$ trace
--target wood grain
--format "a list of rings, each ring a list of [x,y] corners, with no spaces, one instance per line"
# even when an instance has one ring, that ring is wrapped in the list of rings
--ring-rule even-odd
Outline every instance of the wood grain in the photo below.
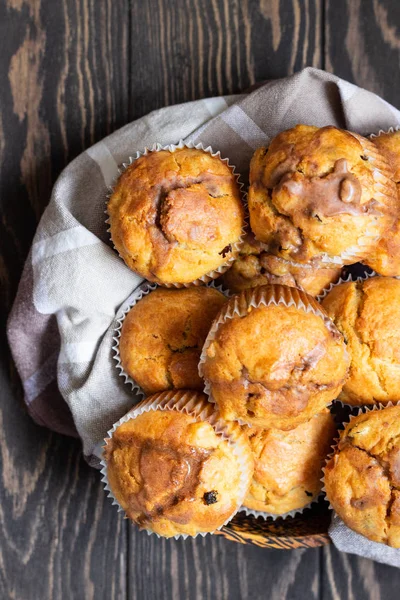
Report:
[[[260,81],[290,74],[307,65],[321,66],[380,94],[396,105],[399,96],[400,4],[394,0],[167,0],[1,0],[0,7],[0,311],[3,325],[12,303],[24,261],[38,221],[48,201],[53,183],[64,166],[85,148],[133,118],[162,106],[206,96],[238,92]],[[21,392],[1,327],[0,398],[0,597],[15,599],[137,599],[178,598],[225,599],[266,597],[273,600],[315,598],[397,600],[400,581],[399,571],[339,552],[332,547],[283,552],[230,542],[220,536],[183,541],[166,541],[141,533],[121,519],[103,493],[99,475],[82,462],[79,443],[39,428],[28,418],[23,407]]]
[[[325,32],[326,38],[325,61],[326,69],[382,96],[389,102],[399,108],[400,70],[400,3],[395,0],[326,0],[326,11]]]
[[[321,67],[322,2],[318,0],[198,0],[152,0],[132,3],[131,34],[131,115],[136,117],[157,108],[198,98],[239,92],[259,81],[284,76],[309,65]],[[142,30],[147,27],[145,36]]]

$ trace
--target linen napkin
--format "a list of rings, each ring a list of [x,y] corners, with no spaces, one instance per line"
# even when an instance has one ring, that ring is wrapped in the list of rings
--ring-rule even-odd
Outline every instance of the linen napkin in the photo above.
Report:
[[[118,174],[118,166],[136,151],[155,143],[168,144],[183,140],[212,146],[233,163],[246,181],[250,158],[257,147],[268,144],[269,140],[281,131],[301,123],[319,126],[336,125],[365,135],[400,124],[400,112],[379,97],[331,74],[312,68],[307,68],[293,76],[266,83],[249,94],[211,98],[161,109],[125,126],[85,151],[64,169],[54,186],[49,204],[39,224],[23,273],[16,299],[8,322],[8,337],[14,359],[23,383],[27,407],[35,421],[61,433],[81,436],[85,457],[94,466],[98,465],[99,449],[107,430],[137,401],[115,367],[112,349],[118,309],[142,280],[127,268],[110,244],[104,213],[107,192]],[[342,529],[334,524],[330,534],[338,546],[343,538]],[[361,545],[363,556],[369,556],[368,544]]]

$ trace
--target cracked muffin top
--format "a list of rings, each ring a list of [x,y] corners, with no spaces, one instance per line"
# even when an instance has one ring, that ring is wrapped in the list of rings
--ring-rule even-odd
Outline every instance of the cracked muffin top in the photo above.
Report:
[[[400,276],[400,218],[397,218],[394,224],[388,233],[380,241],[377,246],[364,262],[378,273],[382,275],[391,276]],[[398,198],[398,210],[400,214],[400,131],[385,133],[373,138],[374,143],[389,162],[394,170],[394,180],[397,186]]]
[[[244,212],[236,178],[226,163],[219,158],[199,149],[182,148],[174,151],[154,151],[134,161],[120,176],[108,203],[108,210],[111,236],[114,246],[129,267],[147,279],[160,284],[189,283],[208,274],[212,278],[219,273],[211,273],[226,264],[237,252],[235,246],[240,239],[244,222]]]
[[[200,366],[211,395],[217,404],[223,417],[227,420],[239,420],[252,426],[266,428],[273,427],[285,430],[292,429],[323,410],[339,393],[347,376],[348,360],[343,337],[314,298],[295,288],[279,285],[267,285],[244,291],[231,298],[223,308],[204,345]]]
[[[198,366],[201,350],[213,320],[226,301],[225,296],[214,288],[206,287],[193,287],[176,290],[158,288],[137,302],[129,312],[123,322],[119,348],[122,367],[138,384],[146,394],[172,389],[203,389],[203,383],[198,373]]]
[[[248,233],[232,266],[221,278],[230,291],[236,293],[246,289],[268,284],[281,284],[299,288],[313,296],[317,296],[330,284],[339,278],[341,271],[341,267],[333,266],[315,267],[311,264],[303,264],[285,260],[271,254],[266,250],[266,246],[254,239],[254,234]]]
[[[330,126],[321,128],[303,125],[298,125],[275,137],[268,148],[259,148],[252,157],[250,168],[250,185],[248,201],[251,227],[257,239],[267,244],[269,251],[287,260],[341,265],[354,263],[365,258],[379,239],[392,224],[397,212],[397,196],[392,167],[373,143],[359,135]]]
[[[182,534],[194,535],[201,532],[213,531],[219,527],[237,511],[242,500],[243,488],[242,468],[233,446],[240,442],[249,456],[248,467],[252,466],[247,440],[237,425],[232,424],[231,431],[236,435],[225,438],[218,435],[208,420],[172,409],[166,410],[149,410],[119,425],[106,445],[104,455],[107,466],[107,477],[112,493],[129,518],[142,529],[147,529],[166,537]],[[192,404],[195,400],[207,417],[213,410],[202,393],[191,394]],[[165,393],[149,399],[162,399]],[[250,471],[245,477],[246,483],[251,476]]]
[[[374,277],[361,282],[349,282],[335,286],[322,302],[325,309],[345,338],[351,361],[349,377],[344,386],[339,399],[346,403],[354,405],[385,403],[399,399],[400,381],[400,281],[394,278]]]
[[[359,415],[350,421],[341,433],[339,443],[335,450],[334,454],[325,467],[325,486],[327,498],[335,511],[348,527],[373,541],[383,543],[396,548],[400,548],[400,406],[393,406]]]
[[[255,461],[255,469],[252,482],[247,495],[243,504],[248,508],[277,515],[282,515],[290,511],[303,508],[315,499],[320,493],[322,486],[321,480],[323,467],[330,450],[336,430],[333,418],[327,408],[323,412],[313,417],[308,421],[289,431],[275,429],[261,430],[253,428],[244,427],[244,432],[248,435]]]

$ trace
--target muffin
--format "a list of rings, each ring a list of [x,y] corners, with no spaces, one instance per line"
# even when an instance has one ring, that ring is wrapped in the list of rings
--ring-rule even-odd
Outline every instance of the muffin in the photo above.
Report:
[[[391,164],[394,170],[394,180],[397,186],[398,198],[398,217],[389,232],[380,241],[377,246],[365,260],[364,262],[378,273],[387,276],[400,276],[400,131],[395,131],[373,137],[373,141],[380,151]]]
[[[322,263],[339,265],[350,264],[366,258],[378,240],[393,223],[397,208],[397,193],[392,168],[373,143],[359,135],[332,127],[319,128],[305,125],[300,125],[283,132],[273,139],[268,149],[260,147],[253,156],[250,167],[250,185],[248,201],[251,227],[257,239],[267,245],[270,252],[287,260],[303,263],[311,262],[315,266]]]
[[[225,420],[238,420],[243,424],[264,428],[293,429],[324,409],[339,394],[346,379],[349,361],[342,336],[314,298],[297,289],[280,285],[268,285],[244,291],[232,297],[221,311],[211,329],[204,346],[200,363],[200,371],[206,382],[206,390],[217,404]]]
[[[208,275],[208,280],[218,276],[219,272],[213,272],[228,265],[237,253],[237,246],[242,234],[244,215],[239,186],[232,170],[225,161],[200,149],[183,147],[173,151],[165,150],[151,152],[137,159],[121,174],[109,199],[108,209],[111,237],[114,245],[128,267],[150,281],[162,284],[181,284],[193,282]]]
[[[353,405],[384,403],[399,399],[400,381],[400,281],[394,278],[374,277],[362,282],[349,282],[335,286],[324,299],[322,303],[325,309],[345,338],[351,360],[349,376],[339,397],[342,402]]]
[[[283,515],[290,511],[302,509],[319,496],[322,486],[321,480],[322,474],[322,469],[330,450],[336,430],[333,418],[327,408],[323,412],[313,417],[308,421],[289,431],[275,429],[263,430],[245,427],[249,439],[255,461],[255,467],[253,479],[243,504],[247,508],[276,515]]]
[[[141,528],[167,537],[211,532],[220,527],[235,514],[242,502],[253,473],[253,461],[247,439],[237,424],[226,424],[221,421],[202,393],[182,392],[165,392],[154,396],[140,404],[117,423],[109,434],[104,451],[105,471],[109,489],[128,517]]]
[[[237,258],[230,269],[223,275],[221,279],[231,292],[239,292],[246,289],[268,284],[281,284],[302,289],[313,296],[317,296],[331,283],[337,281],[341,273],[341,267],[329,266],[317,268],[310,264],[303,264],[285,260],[269,253],[265,249],[265,245],[255,239],[253,234],[249,232],[246,236]]]
[[[123,322],[119,345],[121,367],[142,389],[147,395],[170,389],[192,389],[201,391],[204,385],[198,373],[198,366],[201,350],[212,323],[217,314],[226,301],[225,296],[216,289],[209,287],[193,287],[171,290],[159,287],[142,298],[130,309]]]
[[[327,498],[335,511],[348,527],[367,538],[400,549],[400,406],[393,406],[362,414],[351,420],[341,433],[339,443],[333,456],[326,465],[324,479]]]

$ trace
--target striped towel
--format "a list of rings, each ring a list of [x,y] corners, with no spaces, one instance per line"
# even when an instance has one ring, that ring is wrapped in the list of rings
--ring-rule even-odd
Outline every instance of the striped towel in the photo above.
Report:
[[[61,174],[54,187],[50,201],[42,217],[31,248],[8,324],[8,336],[14,359],[23,383],[28,410],[37,422],[61,433],[79,435],[82,440],[84,455],[92,462],[107,431],[132,405],[134,398],[118,373],[112,355],[112,341],[116,311],[142,279],[127,268],[110,244],[104,214],[107,190],[118,174],[118,166],[136,151],[157,142],[168,145],[182,139],[211,146],[234,164],[246,179],[250,158],[257,147],[264,145],[279,132],[300,123],[322,126],[332,124],[366,134],[400,124],[400,112],[375,95],[323,71],[308,68],[290,77],[267,83],[249,94],[206,99],[161,109],[125,126],[78,156]]]
[[[55,184],[49,204],[42,217],[27,260],[8,325],[8,336],[13,356],[23,383],[28,410],[36,422],[61,433],[80,436],[85,456],[90,464],[98,466],[101,445],[107,431],[136,401],[118,373],[112,355],[113,332],[116,326],[116,313],[120,305],[141,282],[141,278],[130,271],[112,248],[106,229],[104,212],[107,191],[118,173],[118,166],[136,151],[157,142],[164,145],[183,140],[211,146],[234,164],[246,180],[251,153],[281,131],[301,123],[319,126],[336,125],[365,135],[400,124],[400,112],[376,95],[320,70],[308,68],[290,77],[267,83],[249,94],[206,99],[161,109],[120,129],[79,156],[64,170]],[[337,548],[400,567],[400,551],[367,540],[351,531],[335,516],[329,531]]]

